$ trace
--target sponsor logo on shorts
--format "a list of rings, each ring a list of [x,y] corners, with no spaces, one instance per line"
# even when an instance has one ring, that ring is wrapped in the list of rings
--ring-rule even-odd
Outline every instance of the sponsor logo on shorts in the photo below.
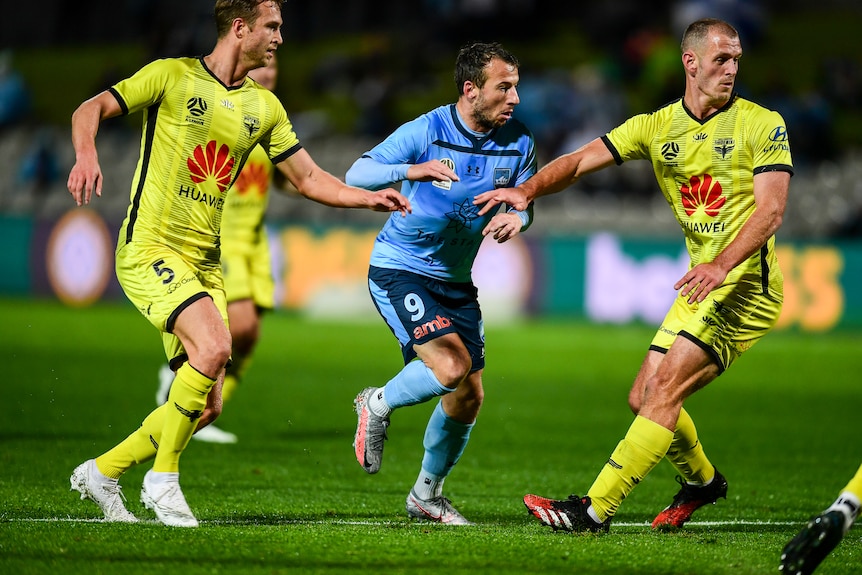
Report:
[[[438,314],[435,319],[424,323],[414,328],[413,333],[414,339],[418,340],[423,338],[430,334],[449,327],[452,325],[451,320]]]
[[[675,337],[678,335],[678,332],[672,330],[662,325],[659,329],[660,332]]]
[[[195,275],[190,277],[184,277],[178,282],[171,283],[168,288],[167,291],[168,294],[172,294],[184,285],[190,283],[199,282],[199,280]]]

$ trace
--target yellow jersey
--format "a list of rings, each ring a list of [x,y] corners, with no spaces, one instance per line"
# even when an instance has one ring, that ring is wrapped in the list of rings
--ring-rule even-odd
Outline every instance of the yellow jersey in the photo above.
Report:
[[[262,146],[257,146],[251,152],[242,171],[227,195],[221,225],[221,237],[223,245],[251,245],[261,241],[265,216],[274,167]]]
[[[724,107],[703,120],[695,118],[679,99],[651,113],[636,115],[602,137],[618,164],[634,159],[651,160],[657,181],[684,233],[692,267],[702,262],[710,262],[732,241],[754,210],[753,177],[760,172],[778,170],[793,173],[788,134],[783,117],[735,94]],[[762,248],[727,274],[726,283],[748,281],[760,283],[764,293],[782,294],[783,278],[777,262],[773,235]]]
[[[118,250],[131,241],[152,242],[166,245],[184,256],[191,265],[207,269],[219,268],[220,255],[220,231],[227,192],[234,184],[253,149],[259,144],[274,164],[294,154],[301,146],[283,106],[274,94],[247,77],[238,87],[227,87],[210,72],[202,58],[174,58],[154,61],[110,89],[125,114],[144,111],[141,151],[130,193],[130,205],[119,235]]]

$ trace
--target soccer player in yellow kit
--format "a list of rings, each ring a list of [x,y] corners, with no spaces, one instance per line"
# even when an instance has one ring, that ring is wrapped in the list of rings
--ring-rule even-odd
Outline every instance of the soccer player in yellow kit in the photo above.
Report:
[[[737,30],[724,21],[704,18],[689,25],[681,41],[685,96],[649,114],[636,115],[606,135],[550,162],[527,182],[515,188],[487,191],[474,199],[485,211],[502,202],[522,210],[536,197],[561,191],[584,175],[632,159],[650,160],[659,184],[684,233],[692,264],[674,288],[680,292],[655,336],[629,393],[629,406],[637,416],[584,497],[571,496],[566,500],[555,500],[533,495],[524,496],[525,505],[544,525],[569,531],[607,531],[620,503],[664,457],[678,469],[681,488],[670,505],[653,520],[653,528],[680,528],[698,508],[727,495],[727,482],[706,456],[691,417],[683,407],[685,399],[714,380],[776,324],[783,301],[783,280],[775,253],[775,233],[781,224],[793,171],[786,127],[781,116],[739,96],[733,91],[742,50]]]
[[[221,260],[232,346],[231,364],[226,368],[222,393],[222,402],[228,402],[246,372],[255,346],[259,338],[261,317],[265,311],[274,308],[274,282],[272,274],[269,244],[264,223],[270,188],[273,181],[274,167],[263,148],[257,145],[252,151],[234,185],[226,197],[221,226]],[[212,423],[194,432],[193,439],[206,442],[231,444],[237,442],[237,435],[221,429]],[[274,57],[266,66],[249,71],[249,76],[267,89],[274,90],[277,78],[277,65]],[[159,370],[159,385],[156,395],[157,406],[165,402],[175,375],[167,363]]]
[[[217,39],[213,52],[201,58],[160,59],[78,106],[72,117],[72,140],[77,160],[68,177],[68,188],[77,205],[89,203],[93,193],[101,196],[102,176],[94,140],[101,121],[122,114],[144,111],[141,153],[131,188],[129,209],[119,234],[115,269],[124,292],[139,310],[161,333],[166,355],[176,374],[167,402],[150,412],[137,430],[107,452],[76,467],[70,479],[71,487],[98,504],[108,521],[134,522],[138,519],[124,507],[118,479],[130,467],[153,459],[153,465],[144,478],[140,499],[164,525],[195,527],[199,524],[188,505],[179,484],[179,459],[194,431],[215,419],[221,411],[221,385],[231,353],[231,339],[227,324],[227,304],[222,281],[219,234],[226,192],[234,183],[255,146],[262,145],[270,159],[303,196],[326,205],[406,212],[411,208],[407,199],[393,189],[372,192],[348,186],[319,167],[301,146],[283,107],[274,94],[247,77],[249,71],[266,65],[281,43],[281,3],[273,0],[215,0]]]
[[[862,466],[860,466],[853,477],[843,489],[836,500],[825,510],[810,520],[796,536],[787,543],[781,553],[779,571],[792,575],[810,575],[825,558],[841,541],[857,519],[862,503]]]

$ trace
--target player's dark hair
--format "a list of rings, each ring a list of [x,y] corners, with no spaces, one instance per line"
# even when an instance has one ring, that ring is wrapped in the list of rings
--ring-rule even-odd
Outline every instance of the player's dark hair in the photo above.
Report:
[[[692,23],[688,26],[683,35],[681,42],[681,51],[684,52],[690,49],[696,48],[701,49],[711,30],[716,29],[721,33],[731,38],[738,38],[739,35],[736,29],[726,21],[714,18],[703,18]]]
[[[280,9],[284,0],[215,0],[214,13],[218,38],[222,38],[230,31],[233,21],[238,18],[244,20],[248,25],[253,26],[258,16],[258,5],[269,1],[273,1]]]
[[[454,76],[459,95],[463,93],[465,81],[469,81],[481,88],[487,79],[487,72],[486,68],[492,59],[499,59],[515,68],[519,68],[519,61],[515,56],[503,48],[501,44],[495,42],[491,43],[473,42],[467,44],[460,49],[456,61]]]

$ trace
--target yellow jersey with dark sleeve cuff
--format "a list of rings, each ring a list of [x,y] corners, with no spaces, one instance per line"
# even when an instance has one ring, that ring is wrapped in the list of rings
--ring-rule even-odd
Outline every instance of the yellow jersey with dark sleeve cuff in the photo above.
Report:
[[[694,117],[680,99],[651,113],[636,115],[602,137],[618,164],[635,159],[649,160],[652,164],[657,181],[684,233],[692,265],[712,261],[734,238],[755,209],[753,176],[764,171],[793,171],[788,135],[784,120],[779,114],[735,95],[724,107],[703,120]],[[732,270],[725,281],[731,283],[744,279],[761,283],[765,289],[778,295],[782,293],[782,278],[776,256],[773,235],[761,250]]]
[[[284,159],[301,148],[285,109],[275,95],[249,78],[237,87],[227,87],[207,69],[202,58],[177,58],[154,61],[110,89],[125,113],[142,111],[144,116],[140,155],[132,185],[128,212],[120,231],[118,249],[130,241],[155,242],[167,245],[183,255],[193,265],[209,268],[219,267],[220,231],[227,192],[234,184],[253,149],[259,144],[273,161]]]

